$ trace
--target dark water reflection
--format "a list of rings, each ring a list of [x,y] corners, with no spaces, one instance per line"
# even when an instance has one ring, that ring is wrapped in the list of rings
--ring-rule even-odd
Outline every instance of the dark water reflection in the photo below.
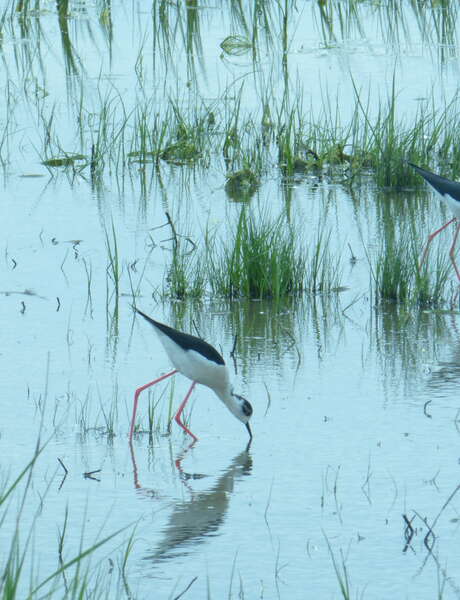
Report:
[[[209,476],[201,473],[192,473],[185,471],[182,462],[187,459],[187,454],[195,443],[179,454],[175,462],[178,475],[186,489],[189,499],[179,501],[169,506],[170,514],[168,522],[162,531],[162,537],[151,553],[147,554],[143,559],[157,562],[188,555],[200,544],[204,543],[210,536],[218,535],[219,530],[224,522],[235,488],[235,483],[244,477],[251,475],[252,470],[252,458],[250,452],[250,444],[230,462],[229,466],[222,471],[215,484],[208,489],[196,493],[193,488],[194,481],[202,480]],[[138,478],[138,472],[133,448],[131,445],[131,453],[135,486],[142,496],[154,500],[158,498],[154,491],[141,485]]]

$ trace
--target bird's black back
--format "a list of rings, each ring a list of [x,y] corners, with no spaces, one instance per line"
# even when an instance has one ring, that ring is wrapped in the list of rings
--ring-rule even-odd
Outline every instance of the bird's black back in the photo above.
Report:
[[[222,357],[216,349],[208,343],[200,338],[174,329],[151,318],[135,307],[135,311],[142,316],[152,325],[168,337],[185,350],[193,350],[205,357],[207,359],[220,365],[226,364]]]
[[[418,172],[437,192],[443,196],[447,194],[454,199],[460,202],[460,183],[452,181],[422,168],[410,162],[408,164]]]

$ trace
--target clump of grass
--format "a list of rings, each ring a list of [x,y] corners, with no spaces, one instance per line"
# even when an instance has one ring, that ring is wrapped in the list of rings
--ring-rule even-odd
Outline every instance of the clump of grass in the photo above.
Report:
[[[373,280],[375,299],[377,304],[388,301],[405,305],[418,305],[422,307],[441,307],[446,301],[450,264],[446,255],[438,250],[435,262],[435,269],[431,268],[427,260],[419,270],[420,247],[417,242],[418,238],[413,225],[404,227],[397,233],[393,225],[387,225],[379,251],[374,266],[371,265],[371,273]]]
[[[167,272],[166,281],[166,287],[163,295],[177,300],[192,299],[201,299],[204,294],[205,288],[205,278],[202,258],[198,253],[198,248],[194,241],[189,236],[178,233],[169,213],[166,213],[167,219],[172,232],[172,259]]]
[[[417,182],[415,175],[407,166],[407,160],[424,165],[434,153],[443,161],[454,160],[456,146],[452,132],[458,131],[458,98],[454,99],[442,109],[435,108],[435,100],[420,104],[417,114],[410,122],[400,114],[397,95],[395,76],[393,80],[391,91],[386,100],[380,104],[376,116],[371,116],[372,106],[369,100],[365,106],[355,86],[356,108],[354,119],[352,145],[356,157],[362,159],[362,165],[373,168],[376,183],[383,188],[402,189]]]
[[[190,299],[201,299],[205,291],[205,278],[203,270],[203,264],[199,257],[180,251],[174,251],[168,273],[166,278],[167,288],[164,294],[171,298],[179,300]]]
[[[284,111],[278,115],[278,123],[276,139],[278,152],[278,164],[281,171],[284,176],[288,177],[297,172],[304,172],[317,167],[319,163],[319,157],[316,151],[316,146],[315,141],[308,139],[307,127],[303,117],[301,107],[297,105],[289,111],[284,119]]]
[[[305,257],[300,244],[298,232],[281,217],[271,221],[266,214],[256,216],[244,207],[240,214],[238,222],[228,244],[216,255],[214,243],[208,254],[210,283],[213,292],[231,298],[243,297],[260,299],[265,298],[279,299],[288,295],[301,293],[305,288]]]
[[[233,173],[228,173],[226,177],[227,179],[225,186],[225,191],[231,200],[240,201],[245,201],[250,200],[252,196],[256,193],[260,185],[260,179],[251,169],[247,168]]]

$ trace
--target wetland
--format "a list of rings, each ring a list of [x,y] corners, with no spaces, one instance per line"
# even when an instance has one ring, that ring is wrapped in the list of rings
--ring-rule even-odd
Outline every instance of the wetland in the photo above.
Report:
[[[459,533],[460,495],[460,318],[457,277],[449,259],[454,227],[436,237],[422,269],[418,264],[428,235],[452,217],[407,161],[459,181],[459,8],[456,2],[328,0],[236,1],[6,0],[0,10],[0,170],[2,179],[0,287],[0,450],[0,598],[78,598],[280,598],[447,599],[460,597]],[[172,419],[190,384],[181,374],[166,380],[140,396],[133,442],[127,443],[135,389],[172,369],[155,333],[133,313],[133,305],[163,323],[206,339],[224,356],[236,390],[251,401],[253,441],[209,389],[197,385],[183,418],[200,440],[193,445]]]

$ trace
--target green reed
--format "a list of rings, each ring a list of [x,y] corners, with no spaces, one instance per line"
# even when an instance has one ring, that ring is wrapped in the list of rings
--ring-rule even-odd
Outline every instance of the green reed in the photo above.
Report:
[[[105,240],[108,259],[108,264],[106,270],[106,314],[107,328],[109,328],[109,315],[110,317],[110,326],[116,336],[118,331],[119,310],[120,288],[120,282],[122,270],[118,250],[118,244],[114,224],[112,221],[111,234],[105,229]],[[112,305],[113,309],[109,310]]]
[[[12,481],[5,480],[0,487],[0,531],[2,531],[2,546],[3,550],[0,561],[0,597],[5,600],[23,599],[34,600],[40,598],[67,600],[86,597],[101,597],[111,588],[115,598],[122,598],[121,587],[116,591],[111,581],[107,580],[106,570],[92,564],[92,558],[100,548],[106,545],[127,528],[123,528],[87,545],[84,540],[84,530],[78,548],[72,551],[69,557],[64,557],[66,545],[66,536],[70,515],[68,510],[65,511],[63,526],[59,528],[56,552],[58,563],[56,567],[45,572],[41,564],[34,558],[37,549],[34,544],[43,504],[49,491],[49,484],[45,485],[44,493],[40,493],[35,506],[30,506],[37,494],[36,466],[47,446],[38,441],[32,458],[20,472],[14,476]],[[122,582],[126,569],[126,565],[132,545],[131,539],[124,550],[122,567],[118,576]],[[27,525],[21,517],[27,506],[27,510],[32,509],[32,517]],[[9,527],[13,522],[15,527]]]
[[[393,223],[385,222],[384,233],[377,255],[371,264],[372,285],[376,304],[388,301],[408,305],[417,305],[423,307],[441,307],[447,302],[450,267],[448,256],[438,248],[433,267],[433,261],[426,261],[420,270],[419,263],[421,250],[420,239],[413,223],[404,223],[400,228],[396,228]]]
[[[236,226],[221,251],[216,253],[215,243],[208,254],[210,284],[214,293],[231,298],[241,297],[254,298],[271,298],[278,299],[285,296],[302,292],[305,288],[305,260],[303,255],[298,232],[287,224],[283,216],[271,221],[266,214],[257,215],[243,208]]]

